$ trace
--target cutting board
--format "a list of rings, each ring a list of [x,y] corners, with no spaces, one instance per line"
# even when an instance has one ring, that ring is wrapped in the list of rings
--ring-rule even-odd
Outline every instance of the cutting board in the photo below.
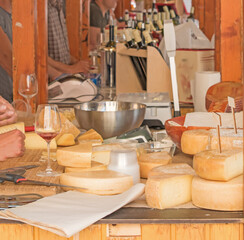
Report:
[[[0,169],[3,169],[27,165],[40,165],[39,167],[27,170],[25,174],[23,174],[27,179],[34,180],[43,181],[53,183],[59,183],[59,177],[42,177],[36,176],[37,172],[46,168],[46,162],[40,162],[39,160],[41,157],[43,150],[26,150],[24,156],[17,158],[12,158],[0,163]],[[20,184],[15,184],[11,182],[5,182],[0,184],[0,195],[14,195],[19,194],[34,193],[39,194],[43,196],[49,196],[63,191],[60,187],[51,187],[34,185]],[[63,172],[64,168],[61,166],[59,166],[57,162],[51,161],[51,165],[52,169],[58,172]]]

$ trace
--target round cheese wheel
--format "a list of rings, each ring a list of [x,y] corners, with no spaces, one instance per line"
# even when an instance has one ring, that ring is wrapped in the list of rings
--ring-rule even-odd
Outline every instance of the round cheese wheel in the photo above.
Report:
[[[91,163],[91,167],[65,167],[65,173],[72,172],[78,172],[89,171],[93,171],[106,170],[107,168],[107,166],[103,164],[98,162],[92,161]]]
[[[232,211],[238,211],[243,210],[243,174],[227,182],[213,181],[206,180],[199,177],[194,177],[192,183],[192,202],[195,206],[199,207],[213,210]]]

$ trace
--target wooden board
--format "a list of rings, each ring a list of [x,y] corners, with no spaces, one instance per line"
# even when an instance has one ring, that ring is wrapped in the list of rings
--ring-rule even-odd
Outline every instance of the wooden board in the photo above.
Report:
[[[36,173],[41,170],[44,170],[46,166],[46,162],[40,162],[39,160],[43,151],[44,150],[26,150],[24,156],[19,158],[13,158],[1,163],[0,165],[0,169],[4,169],[12,167],[16,167],[26,165],[31,165],[35,164],[40,165],[39,167],[27,170],[25,174],[22,175],[31,180],[36,180],[54,183],[59,183],[59,177],[40,177],[36,176]],[[48,196],[53,195],[62,191],[60,187],[51,187],[35,185],[19,184],[15,184],[11,182],[5,182],[0,185],[0,191],[1,195],[9,195],[29,193],[35,193],[39,194],[43,196]],[[58,165],[57,162],[51,161],[51,165],[54,171],[63,172],[63,167]]]

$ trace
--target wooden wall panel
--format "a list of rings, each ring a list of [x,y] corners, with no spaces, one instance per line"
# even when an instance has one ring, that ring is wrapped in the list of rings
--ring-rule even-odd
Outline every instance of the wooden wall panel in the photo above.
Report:
[[[3,240],[32,240],[33,238],[33,227],[29,225],[23,224],[0,224],[0,239]]]
[[[130,0],[118,0],[117,2],[117,6],[114,12],[117,19],[119,19],[121,16],[123,19],[124,15],[124,12],[126,9],[130,11],[131,9]]]
[[[89,35],[90,17],[90,0],[82,0],[82,20],[81,37],[81,50],[82,48],[81,55],[81,59],[88,59],[89,57]]]

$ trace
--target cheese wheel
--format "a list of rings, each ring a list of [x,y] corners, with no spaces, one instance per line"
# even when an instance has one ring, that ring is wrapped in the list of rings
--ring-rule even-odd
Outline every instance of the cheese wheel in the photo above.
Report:
[[[65,173],[60,176],[60,183],[62,184],[85,188],[87,189],[77,189],[78,191],[89,193],[101,195],[109,195],[118,194],[123,192],[129,189],[133,184],[133,180],[132,176],[117,172],[109,170],[104,170],[100,171],[93,171],[75,172]]]
[[[199,177],[194,177],[192,183],[192,202],[195,206],[199,207],[213,210],[232,211],[238,211],[243,210],[243,174],[227,182],[213,181],[206,180]]]
[[[80,136],[79,135],[78,140],[101,140],[99,141],[103,142],[103,139],[101,135],[93,129],[91,129],[89,130]]]
[[[61,148],[57,150],[57,161],[59,165],[70,167],[91,167],[91,161],[92,147],[91,143],[80,143],[79,145],[71,146],[72,147]]]
[[[196,129],[192,130],[188,130],[183,132],[181,139],[181,149],[184,153],[193,155],[204,150],[207,150],[209,145],[210,139],[210,134],[208,130],[202,129]]]
[[[158,166],[165,165],[171,162],[172,161],[172,157],[170,156],[168,152],[164,151],[160,152],[146,153],[144,153],[139,156],[138,161],[140,168],[140,177],[143,178],[147,178],[148,176],[149,171],[153,168],[157,167]]]
[[[11,124],[0,127],[0,134],[8,132],[12,130],[17,129],[21,131],[23,133],[25,133],[25,126],[23,122],[19,122],[17,123]]]
[[[75,145],[74,135],[70,133],[67,133],[63,134],[59,139],[58,137],[57,144],[59,146],[70,146]]]
[[[71,172],[75,172],[90,171],[95,171],[106,170],[107,168],[107,166],[101,163],[96,162],[92,161],[91,163],[91,167],[65,167],[65,171],[66,173]]]
[[[150,170],[149,175],[148,173],[148,178],[150,178],[152,176],[166,174],[185,174],[196,175],[196,174],[193,168],[187,164],[185,163],[172,163],[165,165],[156,167]]]
[[[220,129],[220,133],[221,149],[223,150],[230,149],[243,148],[243,131],[244,130],[240,129],[237,130],[237,134],[235,134],[234,129]],[[211,138],[210,145],[210,149],[219,149],[218,136],[217,130],[215,129],[211,129],[210,132]]]
[[[242,150],[226,150],[221,152],[221,153],[217,150],[209,150],[198,153],[194,156],[193,161],[193,167],[198,175],[202,178],[210,180],[225,181],[229,181],[229,180],[242,174],[243,172],[243,154]]]
[[[47,149],[47,142],[41,137],[36,133],[34,132],[28,132],[26,133],[25,134],[25,148],[28,149]],[[52,141],[50,143],[50,149],[57,149],[56,139],[52,139]]]
[[[146,201],[149,206],[153,208],[163,209],[173,207],[191,201],[191,192],[192,180],[193,176],[189,174],[160,174],[162,175],[157,175],[149,177],[146,183],[145,191]]]

